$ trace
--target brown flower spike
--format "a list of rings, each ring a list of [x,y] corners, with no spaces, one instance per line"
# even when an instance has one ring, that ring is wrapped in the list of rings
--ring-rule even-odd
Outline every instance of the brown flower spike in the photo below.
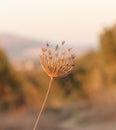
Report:
[[[73,67],[74,67],[75,57],[71,52],[72,48],[67,48],[69,49],[63,50],[63,49],[65,42],[66,41],[62,41],[61,45],[59,47],[58,43],[54,48],[52,46],[50,49],[50,45],[47,43],[45,47],[41,49],[40,60],[41,65],[43,69],[48,75],[49,77],[50,75],[50,80],[48,89],[44,100],[41,108],[35,124],[33,130],[36,130],[38,124],[40,120],[41,115],[43,110],[49,94],[53,78],[58,77],[63,77],[69,74]]]

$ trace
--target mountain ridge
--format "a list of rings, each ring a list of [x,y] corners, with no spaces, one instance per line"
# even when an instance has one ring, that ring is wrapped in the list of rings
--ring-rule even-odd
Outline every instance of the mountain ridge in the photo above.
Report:
[[[41,40],[41,43],[38,39],[38,41],[31,38],[27,38],[22,36],[6,34],[5,36],[5,34],[3,35],[4,34],[0,35],[0,47],[2,47],[8,55],[11,60],[17,60],[15,59],[19,60],[34,59],[34,58],[37,54],[37,51],[39,51],[41,46],[42,46],[43,42]],[[39,52],[38,53],[39,55]]]

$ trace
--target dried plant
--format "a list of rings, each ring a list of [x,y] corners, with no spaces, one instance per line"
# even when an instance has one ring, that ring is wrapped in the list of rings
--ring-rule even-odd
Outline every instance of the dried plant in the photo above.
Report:
[[[71,53],[72,48],[69,48],[65,50],[63,50],[63,47],[65,43],[65,41],[62,41],[60,46],[57,44],[54,48],[52,47],[47,43],[45,47],[41,49],[40,60],[41,65],[43,69],[47,74],[50,78],[49,86],[43,103],[39,114],[35,124],[33,130],[36,130],[38,124],[40,120],[41,115],[45,105],[47,99],[50,91],[51,86],[53,79],[54,78],[59,77],[63,77],[69,74],[72,69],[74,66],[75,58],[74,54]]]

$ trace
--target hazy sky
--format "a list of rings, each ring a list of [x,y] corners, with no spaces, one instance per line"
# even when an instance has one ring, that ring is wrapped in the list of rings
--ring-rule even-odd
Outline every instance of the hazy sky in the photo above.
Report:
[[[116,21],[116,0],[0,0],[0,33],[10,33],[23,35],[27,37],[31,37],[34,38],[47,40],[60,41],[64,38],[67,42],[81,44],[96,45],[98,41],[98,36],[100,32],[103,28],[104,26],[108,26],[114,24]]]

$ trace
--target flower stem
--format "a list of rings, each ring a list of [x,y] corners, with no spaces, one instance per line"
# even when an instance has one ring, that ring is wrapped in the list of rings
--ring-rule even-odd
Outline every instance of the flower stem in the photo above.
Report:
[[[42,105],[38,116],[34,125],[34,126],[33,130],[36,130],[38,123],[39,125],[41,115],[44,109],[44,107],[46,103],[50,90],[52,84],[53,78],[54,77],[51,77],[49,83],[49,84],[45,97]]]

